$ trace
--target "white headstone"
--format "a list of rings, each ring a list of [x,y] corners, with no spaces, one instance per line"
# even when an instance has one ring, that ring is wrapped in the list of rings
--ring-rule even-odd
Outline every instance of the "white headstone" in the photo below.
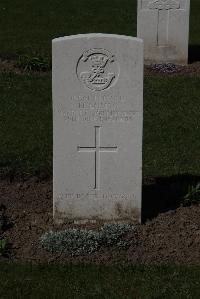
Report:
[[[188,49],[189,27],[190,0],[138,0],[138,9],[137,32],[137,37],[144,39],[144,59],[146,64],[155,63],[164,63],[187,64],[188,60]]]
[[[57,222],[61,222],[67,219],[77,221],[116,220],[140,221],[141,209],[142,150],[143,100],[143,41],[137,38],[105,34],[88,34],[53,39],[53,141],[54,147],[53,156],[54,164],[53,168],[54,202],[54,217]]]

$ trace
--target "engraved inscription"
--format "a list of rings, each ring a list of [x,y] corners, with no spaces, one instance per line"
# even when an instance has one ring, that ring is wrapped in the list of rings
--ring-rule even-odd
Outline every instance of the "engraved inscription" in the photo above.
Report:
[[[78,122],[92,122],[90,121],[99,122],[128,122],[133,121],[134,118],[137,112],[138,111],[121,111],[100,109],[98,110],[94,109],[92,110],[88,110],[84,109],[86,110],[80,110],[76,111],[74,110],[66,111],[62,112],[65,121]]]
[[[88,197],[94,198],[98,200],[102,200],[106,199],[113,200],[127,200],[134,199],[134,197],[135,197],[133,193],[132,194],[126,193],[114,193],[108,192],[106,193],[99,190],[90,190],[89,192],[85,193],[75,193],[71,192],[71,193],[60,194],[58,197],[59,200],[71,200],[73,201],[77,199],[78,200],[83,200]]]
[[[180,7],[180,0],[153,0],[155,1],[151,1],[148,5],[148,8],[151,9],[165,10],[174,9],[179,9]]]
[[[93,147],[87,146],[89,147],[84,147],[78,146],[77,148],[78,152],[94,152],[95,154],[95,178],[94,189],[96,189],[96,190],[100,189],[100,153],[103,152],[117,152],[118,150],[117,146],[109,147],[105,147],[101,146],[100,133],[101,127],[97,126],[95,126],[95,146]]]
[[[90,109],[97,108],[95,109],[106,108],[110,108],[114,109],[115,106],[116,110],[118,106],[122,104],[122,105],[126,103],[127,101],[127,99],[125,97],[121,96],[111,96],[113,95],[102,96],[99,94],[94,94],[96,95],[84,96],[71,96],[70,101],[73,101],[76,105],[77,108],[86,108]]]
[[[179,9],[180,7],[180,0],[153,0],[155,1],[151,1],[148,5],[148,8],[151,9],[157,10],[158,14],[157,21],[157,45],[160,46],[167,46],[168,44],[169,36],[168,38],[169,32],[168,33],[169,24],[169,20],[170,10],[175,9]]]
[[[108,122],[130,122],[134,120],[135,116],[138,112],[138,111],[130,109],[130,107],[126,107],[125,103],[127,102],[126,97],[113,95],[106,96],[94,95],[88,96],[72,96],[68,99],[71,103],[71,109],[67,109],[64,104],[57,104],[57,111],[62,114],[63,117],[66,122],[101,122],[99,123]]]
[[[112,86],[117,82],[119,74],[119,65],[117,61],[115,56],[108,51],[104,49],[91,49],[83,53],[78,62],[76,70],[79,79],[84,85],[86,87],[94,91],[101,91],[106,89]]]

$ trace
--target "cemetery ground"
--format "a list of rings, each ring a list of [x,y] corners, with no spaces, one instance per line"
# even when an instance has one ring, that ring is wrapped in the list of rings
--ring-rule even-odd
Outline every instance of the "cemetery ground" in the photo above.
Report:
[[[199,151],[199,117],[200,77],[198,72],[186,74],[159,74],[147,69],[145,73],[144,100],[143,192],[143,224],[137,226],[135,231],[124,236],[124,241],[132,241],[131,246],[126,250],[115,247],[103,247],[91,254],[83,254],[76,256],[64,253],[50,253],[40,247],[38,241],[42,234],[50,230],[61,230],[73,226],[69,223],[58,228],[53,224],[52,213],[52,132],[51,91],[51,72],[25,72],[18,69],[1,72],[1,103],[2,107],[1,144],[1,176],[0,191],[1,213],[5,213],[7,223],[2,237],[7,240],[6,249],[1,256],[2,292],[8,292],[11,297],[10,282],[15,282],[14,290],[26,296],[30,291],[33,295],[40,279],[45,279],[49,289],[52,280],[48,273],[54,273],[53,278],[57,275],[68,278],[66,270],[44,267],[41,273],[41,268],[16,265],[13,271],[13,263],[54,264],[88,264],[83,267],[77,283],[79,287],[69,292],[78,298],[106,294],[105,298],[121,298],[114,293],[116,277],[125,277],[125,286],[135,279],[134,288],[141,286],[142,292],[138,290],[138,296],[145,296],[145,291],[149,294],[166,292],[166,296],[171,296],[170,289],[179,289],[177,296],[185,296],[194,292],[193,299],[199,290],[198,282],[200,254],[199,248],[200,244],[200,210],[198,190],[192,193],[191,186],[195,187],[200,180]],[[113,282],[110,290],[101,278],[97,282],[95,290],[91,291],[92,281],[86,290],[81,287],[85,273],[90,273],[92,264],[96,264],[96,269],[106,277],[112,276]],[[126,274],[126,268],[117,268],[112,264],[129,265],[141,264],[146,265],[130,271]],[[59,284],[58,288],[68,287],[63,280]],[[164,290],[159,286],[165,282],[170,279]],[[71,271],[77,274],[78,268],[70,266]],[[40,284],[40,292],[43,297],[44,284]],[[99,229],[95,225],[91,225],[88,229]],[[153,265],[161,266],[156,269]],[[161,281],[157,284],[158,276]],[[25,280],[26,273],[30,273]],[[144,274],[148,277],[148,284]],[[104,264],[103,268],[97,266]],[[176,266],[163,266],[167,264]],[[179,265],[185,265],[182,269]]]
[[[125,235],[123,241],[131,241],[129,247],[125,249],[114,246],[104,246],[92,254],[85,253],[75,256],[64,253],[50,253],[40,247],[38,241],[42,234],[50,230],[57,230],[52,218],[52,118],[50,56],[51,39],[60,36],[88,32],[106,32],[136,36],[136,1],[125,0],[122,11],[120,1],[97,1],[96,6],[89,0],[82,2],[73,0],[59,4],[55,1],[39,1],[37,6],[35,1],[13,3],[9,0],[3,0],[0,11],[2,24],[0,34],[1,43],[0,56],[0,99],[1,103],[0,120],[0,197],[1,215],[6,223],[2,234],[3,240],[7,240],[5,248],[1,242],[0,298],[25,297],[36,294],[37,298],[63,295],[62,288],[67,298],[132,298],[133,291],[136,298],[199,298],[200,226],[199,188],[194,189],[200,181],[200,129],[199,120],[200,110],[199,106],[200,92],[200,25],[199,18],[200,4],[198,0],[193,0],[191,4],[189,67],[179,67],[175,73],[161,73],[157,70],[145,67],[144,95],[143,180],[143,225],[137,225],[135,230]],[[67,267],[45,266],[47,264],[71,264]],[[71,223],[58,227],[62,229],[73,227]],[[89,225],[88,229],[99,229],[100,225]],[[36,265],[20,265],[29,262]],[[87,264],[82,267],[75,264]],[[16,28],[16,18],[19,24]]]

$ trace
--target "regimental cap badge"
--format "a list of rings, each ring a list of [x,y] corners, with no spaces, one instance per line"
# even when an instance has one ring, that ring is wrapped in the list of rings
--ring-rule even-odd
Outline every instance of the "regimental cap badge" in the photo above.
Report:
[[[78,62],[77,67],[77,75],[79,79],[85,86],[91,90],[96,91],[101,91],[111,87],[117,82],[119,75],[119,65],[114,55],[113,55],[108,51],[104,49],[100,49],[94,48],[96,49],[91,49],[83,53]]]

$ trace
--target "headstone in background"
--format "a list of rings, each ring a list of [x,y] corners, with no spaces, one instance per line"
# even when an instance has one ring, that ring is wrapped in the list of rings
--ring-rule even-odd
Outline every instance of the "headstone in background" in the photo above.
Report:
[[[53,173],[54,197],[54,217],[57,222],[61,222],[67,219],[76,221],[117,220],[140,221],[141,213],[142,150],[143,100],[143,43],[141,39],[123,36],[103,34],[88,34],[53,39],[53,137],[54,149],[53,153],[54,167]]]
[[[138,0],[137,37],[144,39],[144,59],[146,64],[157,63],[164,63],[187,64],[188,60],[188,50],[189,26],[190,0]]]

